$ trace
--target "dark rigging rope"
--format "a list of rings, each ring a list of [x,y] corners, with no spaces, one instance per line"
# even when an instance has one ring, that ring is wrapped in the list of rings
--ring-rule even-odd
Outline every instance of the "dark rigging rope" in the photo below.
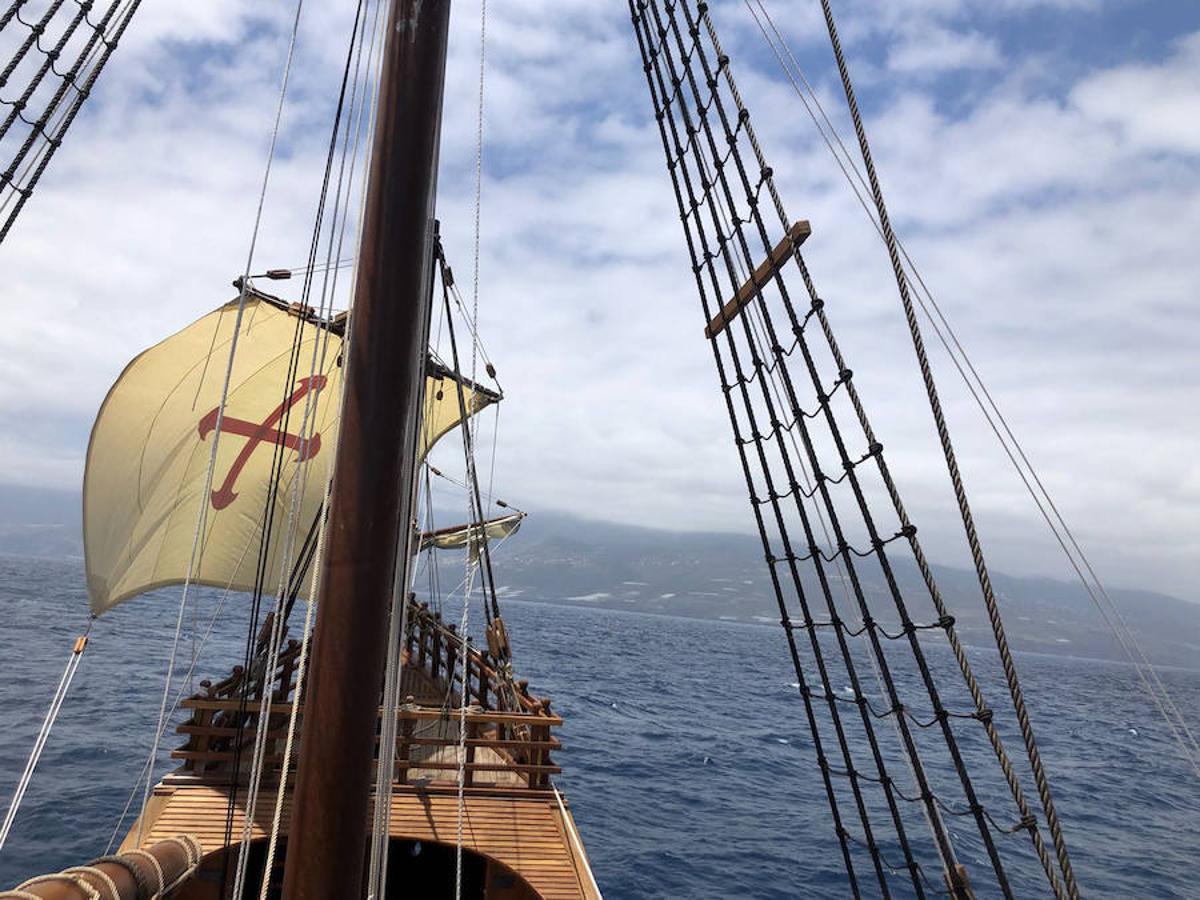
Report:
[[[297,314],[288,364],[288,372],[281,387],[285,411],[274,443],[269,490],[264,504],[255,581],[245,643],[243,666],[244,676],[240,687],[225,826],[225,846],[231,846],[241,767],[248,707],[254,687],[260,683],[263,692],[272,690],[274,672],[256,672],[256,662],[269,660],[271,639],[276,633],[281,643],[284,633],[283,621],[264,638],[259,639],[259,625],[274,526],[275,512],[285,452],[283,436],[288,431],[291,406],[285,401],[294,389],[302,343],[304,317]],[[362,21],[365,0],[359,0],[357,7],[332,126],[310,243],[308,264],[301,292],[300,307],[305,308],[311,295],[333,169],[339,138],[348,141],[349,126],[344,136],[342,126],[352,65],[356,53],[361,55],[365,30]],[[316,547],[319,522],[314,519],[297,560],[306,567]],[[226,853],[223,860],[223,883],[227,882],[234,854]],[[292,571],[288,588],[299,582],[298,572]],[[269,717],[257,725],[264,730],[269,723]],[[286,784],[287,774],[281,773],[281,787]],[[272,873],[265,872],[263,878],[270,878]],[[331,231],[329,241],[335,239]]]
[[[699,292],[710,326],[714,357],[767,562],[852,891],[861,894],[850,848],[863,847],[869,852],[882,896],[890,892],[885,874],[908,872],[918,897],[928,885],[895,801],[920,804],[937,849],[947,885],[954,896],[967,896],[971,889],[955,856],[940,811],[973,816],[1000,892],[1014,896],[992,835],[1028,829],[1054,894],[1063,897],[1062,888],[983,698],[894,485],[824,311],[796,243],[774,249],[759,206],[770,195],[786,232],[792,233],[772,179],[703,2],[693,16],[688,0],[630,0],[630,9]],[[888,544],[906,538],[935,608],[937,628],[944,629],[975,706],[970,713],[946,709],[917,637],[926,628],[912,619],[887,554]],[[951,724],[952,720],[973,720],[983,724],[1021,815],[1017,827],[999,827],[977,796]],[[908,724],[940,733],[967,803],[953,806],[935,792]],[[907,645],[934,713],[921,720],[902,702],[882,644],[891,641]],[[870,718],[890,719],[917,790],[904,792],[887,771]],[[884,793],[894,829],[890,838],[906,856],[902,867],[889,862],[873,830],[862,786],[873,784]],[[877,565],[902,627],[889,632],[873,615],[857,560]],[[873,459],[900,523],[895,529],[877,527],[862,480]],[[854,717],[842,719],[837,706],[858,706],[877,774],[856,768],[846,732]],[[847,637],[862,638],[886,701],[877,709],[860,687]],[[869,548],[852,545],[831,489],[841,483],[849,491],[870,541]],[[841,387],[868,441],[866,452],[850,451],[832,408]],[[815,636],[819,627],[836,639],[853,700],[837,697],[825,651]],[[784,260],[795,260],[810,299],[809,309],[798,317],[782,273]],[[807,325],[818,324],[836,365],[837,380],[822,377],[807,334]],[[848,779],[863,838],[847,831],[833,776]],[[806,409],[801,404],[787,363],[793,352],[811,381],[817,405]],[[844,764],[830,766],[817,713],[823,699]],[[810,565],[829,614],[815,617],[798,568]],[[834,603],[830,582],[839,578],[862,627],[850,627]],[[810,688],[795,631],[806,632],[821,690]],[[785,344],[772,322],[766,295],[767,287],[785,310],[790,331]],[[743,138],[752,146],[760,171],[751,178],[738,151]],[[786,518],[798,517],[806,550],[793,549]],[[817,447],[831,441],[836,454],[835,475],[823,466]],[[813,504],[830,550],[821,548],[806,504]],[[764,253],[769,260],[783,254],[767,273],[746,277]],[[747,298],[711,318],[730,294]],[[714,66],[700,38],[706,29],[717,58]],[[803,618],[794,626],[787,606],[798,602]],[[722,79],[734,101],[729,111],[722,97]],[[807,489],[797,481],[796,465],[803,471]],[[757,424],[765,414],[769,430]],[[748,370],[740,358],[748,351]]]
[[[987,611],[1041,802],[1069,896],[1075,900],[1079,893],[1021,689],[967,496],[927,355],[919,323],[878,178],[829,0],[821,0],[823,13],[874,202],[930,406],[953,487]]]
[[[65,25],[58,39],[50,49],[43,49],[40,40],[63,4],[62,0],[55,0],[36,23],[27,23],[18,15],[26,0],[16,0],[0,18],[0,31],[15,21],[31,30],[0,75],[0,91],[7,87],[11,77],[35,48],[44,58],[18,97],[9,100],[0,94],[0,108],[8,107],[8,111],[0,125],[0,149],[16,122],[20,122],[29,129],[24,140],[0,173],[0,244],[5,239],[62,142],[67,132],[141,4],[141,0],[112,0],[99,22],[93,24],[88,16],[95,0],[74,0],[77,10]],[[57,64],[81,24],[92,30],[67,70],[60,73]],[[48,73],[58,78],[59,84],[35,119],[26,114]],[[4,165],[7,151],[0,151],[0,166]]]
[[[874,453],[879,473],[913,553],[913,557],[940,620],[947,621],[946,634],[957,664],[976,708],[975,717],[981,722],[1021,817],[1021,821],[1035,823],[1028,831],[1036,853],[1056,896],[1065,897],[1052,859],[1029,809],[1019,778],[1007,753],[961,642],[935,580],[915,529],[912,525],[855,385],[847,380],[846,389],[856,417],[870,447],[881,449]],[[811,315],[816,317],[838,371],[846,371],[845,362],[821,301],[817,298],[799,326],[802,330]],[[771,176],[766,175],[766,184],[782,226],[786,228],[790,223]],[[751,122],[746,121],[746,134],[758,164],[765,171],[769,171]],[[729,65],[724,67],[724,78],[739,109],[745,108]],[[816,298],[816,291],[803,259],[797,250],[795,258],[810,295]],[[719,39],[707,11],[702,11],[702,18],[718,55],[723,55]]]
[[[468,410],[466,404],[450,298],[450,289],[454,281],[439,239],[435,250],[441,275],[445,317],[452,354],[452,369],[455,374],[455,387],[465,454],[468,460],[469,497],[472,521],[468,523],[468,528],[477,526],[481,533],[478,543],[483,564],[485,599],[485,615],[489,626],[494,618],[500,617],[500,611],[492,568],[489,544],[485,529],[481,494],[474,464],[475,450]],[[465,641],[468,637],[462,634],[461,639]]]

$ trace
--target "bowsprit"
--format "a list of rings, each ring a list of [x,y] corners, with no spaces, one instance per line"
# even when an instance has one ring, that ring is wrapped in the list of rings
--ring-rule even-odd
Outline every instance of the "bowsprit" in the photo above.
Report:
[[[265,442],[275,445],[281,444],[297,453],[296,462],[302,462],[316,456],[321,447],[321,436],[317,432],[307,439],[288,432],[280,432],[276,427],[286,412],[307,395],[311,388],[314,394],[325,387],[328,379],[323,374],[301,379],[296,390],[260,423],[256,423],[226,415],[221,424],[223,433],[239,435],[248,439],[231,466],[220,488],[211,492],[211,501],[214,508],[219,510],[227,507],[238,497],[233,488],[239,475],[257,447]],[[199,422],[199,434],[202,442],[217,426],[219,407],[206,414]]]

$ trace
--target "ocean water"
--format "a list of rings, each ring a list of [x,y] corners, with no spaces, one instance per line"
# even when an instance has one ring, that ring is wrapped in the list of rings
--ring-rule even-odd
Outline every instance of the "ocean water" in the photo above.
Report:
[[[564,716],[561,787],[568,796],[603,892],[610,898],[848,897],[841,857],[780,628],[511,601],[504,605],[520,674]],[[1128,666],[1088,660],[1022,655],[1018,663],[1082,892],[1086,897],[1200,898],[1200,779],[1184,766]],[[0,853],[0,887],[102,854],[149,750],[179,595],[168,591],[131,602],[101,620],[7,846]],[[0,557],[0,794],[6,807],[74,639],[86,623],[81,564]],[[198,676],[222,676],[240,656],[246,607],[235,600],[202,653]],[[1000,840],[1019,897],[1046,896],[1021,835]],[[1200,725],[1200,672],[1170,670],[1162,673],[1186,717]],[[967,735],[962,748],[989,797],[999,789],[986,746]],[[982,854],[965,821],[949,820],[963,864],[975,868]],[[182,655],[191,657],[193,628],[202,632],[217,598],[208,592],[186,624]],[[995,677],[994,653],[973,653],[984,680]],[[936,646],[928,651],[935,668],[948,676],[946,653]],[[177,738],[168,734],[160,773]]]

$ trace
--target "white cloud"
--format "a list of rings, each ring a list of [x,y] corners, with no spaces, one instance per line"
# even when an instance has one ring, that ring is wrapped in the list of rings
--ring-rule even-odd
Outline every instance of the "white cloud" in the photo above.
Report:
[[[1174,55],[1164,64],[1139,64],[1122,66],[1099,73],[1082,81],[1070,94],[1074,104],[1092,119],[1113,126],[1120,139],[1142,150],[1194,154],[1200,153],[1200,33],[1181,39]]]
[[[998,11],[947,0],[920,6],[944,43],[918,50],[889,18],[858,7],[844,31],[882,36],[883,50],[862,65],[898,64],[914,77],[866,86],[885,111],[868,121],[891,207],[904,236],[1062,505],[1116,579],[1188,590],[1197,575],[1194,453],[1200,425],[1180,412],[1200,388],[1194,237],[1200,227],[1200,171],[1195,134],[1198,36],[1185,39],[1170,58],[1094,71],[1054,92],[1022,74],[1023,57],[1007,61],[984,91],[946,99],[947,81],[925,74],[988,61]],[[677,527],[748,529],[750,520],[663,162],[624,3],[516,1],[489,7],[488,141],[483,213],[482,326],[508,396],[501,411],[499,491],[526,509],[563,508],[594,516]],[[78,483],[90,420],[109,384],[132,355],[232,295],[229,280],[243,267],[288,27],[287,3],[251,17],[233,2],[202,8],[162,2],[157,17],[139,20],[1,255],[8,326],[0,335],[0,470],[9,481]],[[736,71],[792,212],[815,223],[808,255],[851,365],[916,519],[942,559],[952,554],[954,517],[884,256],[787,86],[777,80],[739,3],[719,7]],[[315,6],[304,24],[296,79],[255,267],[295,266],[303,261],[350,12]],[[977,511],[1000,568],[1062,572],[998,452],[943,365],[942,388]],[[453,25],[439,212],[460,284],[469,288],[474,156],[477,19],[473,5],[458,3]],[[831,112],[838,100],[826,68],[814,71]],[[171,13],[186,7],[197,31],[185,34]]]
[[[935,26],[906,28],[904,38],[888,51],[887,66],[891,71],[914,74],[932,75],[954,70],[994,68],[1002,64],[1003,60],[997,41],[974,31],[963,32]]]

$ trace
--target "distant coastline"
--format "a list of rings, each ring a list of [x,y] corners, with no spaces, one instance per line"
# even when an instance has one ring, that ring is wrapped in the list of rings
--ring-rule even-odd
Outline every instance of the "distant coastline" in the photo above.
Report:
[[[761,547],[756,537],[736,534],[681,533],[588,520],[562,514],[541,512],[530,516],[516,536],[497,549],[497,580],[508,598],[567,606],[587,606],[685,618],[767,625],[778,622],[777,605],[763,567]],[[1128,660],[1080,584],[1042,577],[1016,577],[993,571],[991,576],[1002,607],[1008,640],[1016,650],[1059,657],[1124,662]],[[0,485],[0,555],[79,561],[83,555],[79,493]],[[1152,663],[1194,672],[1200,660],[1200,604],[1150,591],[1110,588],[1111,595]],[[994,649],[994,640],[979,598],[974,572],[934,565],[935,576],[965,644]],[[917,622],[933,620],[932,607],[915,565],[901,553],[893,555],[894,574]],[[894,605],[882,578],[865,566],[861,573],[867,604],[882,622],[895,621]],[[441,566],[451,577],[462,564],[461,554],[441,553]],[[816,610],[825,602],[819,584],[805,584]],[[838,584],[836,604],[850,603],[850,595]],[[841,610],[846,619],[857,618],[856,608]]]

